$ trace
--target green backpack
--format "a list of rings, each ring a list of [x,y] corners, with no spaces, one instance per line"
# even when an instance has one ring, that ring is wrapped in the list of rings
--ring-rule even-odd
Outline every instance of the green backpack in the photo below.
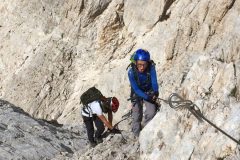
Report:
[[[90,103],[94,101],[101,100],[101,99],[103,96],[101,92],[96,88],[94,87],[89,88],[87,91],[86,91],[80,96],[80,100],[83,105],[84,106],[85,106]]]
[[[80,96],[80,100],[83,105],[83,108],[86,108],[88,104],[94,101],[99,101],[101,108],[104,113],[107,113],[108,112],[110,108],[109,107],[104,100],[104,103],[100,102],[104,96],[102,94],[97,88],[93,87],[91,87]]]

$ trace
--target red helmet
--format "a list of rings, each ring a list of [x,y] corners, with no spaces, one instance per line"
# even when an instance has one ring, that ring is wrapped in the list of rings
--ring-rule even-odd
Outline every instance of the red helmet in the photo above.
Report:
[[[114,113],[117,112],[117,111],[119,107],[119,102],[117,98],[115,97],[111,97],[111,99],[110,103],[111,109]]]

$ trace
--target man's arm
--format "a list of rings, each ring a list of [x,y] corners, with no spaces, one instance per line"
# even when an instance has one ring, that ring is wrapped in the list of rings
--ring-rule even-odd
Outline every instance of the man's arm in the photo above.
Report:
[[[108,112],[108,120],[111,125],[112,125],[113,115],[111,110],[109,111]]]
[[[108,121],[107,120],[105,116],[103,115],[98,115],[98,116],[105,125],[111,130],[113,129],[113,128],[112,124]]]
[[[159,88],[157,80],[157,76],[155,68],[155,66],[151,66],[150,72],[151,78],[152,87],[154,92],[158,92]]]
[[[102,121],[110,130],[111,133],[116,134],[121,134],[121,131],[119,129],[115,128],[113,128],[113,126],[109,123],[111,122],[107,121],[106,117],[103,115],[98,115],[98,116]]]

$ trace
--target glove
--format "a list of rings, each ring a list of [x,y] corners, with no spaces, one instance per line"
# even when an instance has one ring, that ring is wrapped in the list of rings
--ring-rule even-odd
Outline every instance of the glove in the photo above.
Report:
[[[121,131],[119,129],[113,128],[114,129],[110,130],[111,133],[116,134],[121,134]]]
[[[155,91],[157,92],[152,93],[149,95],[148,96],[147,102],[148,100],[149,102],[154,104],[156,101],[159,95],[159,92]]]
[[[148,96],[148,97],[147,101],[153,104],[156,102],[156,98],[153,97],[155,96]]]
[[[157,98],[158,98],[159,94],[159,93],[160,92],[156,91],[152,94]]]

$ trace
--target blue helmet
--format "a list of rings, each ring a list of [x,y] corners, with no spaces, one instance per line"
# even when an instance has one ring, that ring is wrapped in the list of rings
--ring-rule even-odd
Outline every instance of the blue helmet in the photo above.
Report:
[[[139,60],[144,61],[150,61],[150,55],[148,51],[141,49],[137,49],[139,50],[135,51],[134,59],[135,61]]]

